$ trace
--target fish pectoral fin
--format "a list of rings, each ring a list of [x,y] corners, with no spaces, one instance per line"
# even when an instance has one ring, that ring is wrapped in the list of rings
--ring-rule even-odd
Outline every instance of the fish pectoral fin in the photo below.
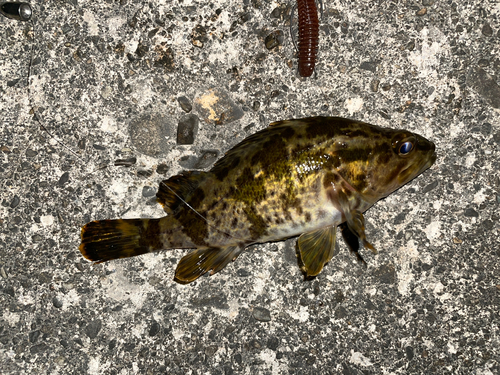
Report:
[[[335,247],[336,237],[336,226],[330,226],[325,228],[302,234],[298,240],[298,246],[305,271],[308,276],[315,276],[319,274],[323,268],[324,265],[329,262],[336,253]]]
[[[349,228],[353,233],[357,235],[362,242],[365,248],[367,248],[371,250],[373,254],[377,254],[377,251],[372,244],[367,241],[365,231],[365,222],[363,214],[357,210],[349,211],[349,214],[345,214],[347,220],[346,221]]]
[[[182,258],[177,266],[174,280],[182,284],[190,283],[210,270],[212,275],[221,270],[230,262],[235,260],[244,249],[244,247],[236,246],[230,246],[228,247],[217,248],[199,249],[195,250],[189,253]]]
[[[367,241],[365,231],[365,222],[364,217],[362,213],[356,209],[351,207],[356,207],[356,199],[361,199],[355,195],[351,195],[350,199],[343,191],[339,191],[337,196],[342,210],[346,219],[347,224],[349,228],[362,242],[365,248],[371,249],[372,253],[377,254],[377,250]]]

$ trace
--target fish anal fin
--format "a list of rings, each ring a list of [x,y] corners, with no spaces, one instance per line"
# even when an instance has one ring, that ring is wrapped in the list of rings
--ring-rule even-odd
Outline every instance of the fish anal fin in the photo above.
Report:
[[[326,263],[328,263],[336,253],[335,245],[336,239],[336,226],[330,226],[310,232],[304,233],[298,238],[298,246],[302,262],[303,262],[305,271],[308,276],[315,276],[319,274]]]
[[[221,270],[230,262],[235,260],[244,249],[242,246],[228,246],[230,247],[199,249],[192,251],[183,257],[177,266],[175,274],[175,281],[182,284],[187,284],[194,281],[199,277],[211,270],[211,276]]]
[[[183,200],[186,200],[190,194],[198,187],[200,180],[203,175],[203,172],[192,171],[194,172],[184,171],[179,174],[161,182],[157,194],[157,200],[163,207],[166,212],[170,214],[176,211],[179,206],[184,203]]]

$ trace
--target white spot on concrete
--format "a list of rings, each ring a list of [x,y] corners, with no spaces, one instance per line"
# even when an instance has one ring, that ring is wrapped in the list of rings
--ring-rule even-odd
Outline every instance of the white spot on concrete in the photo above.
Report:
[[[306,322],[309,318],[308,306],[300,306],[300,307],[299,311],[289,311],[289,315],[293,318],[301,322]]]
[[[51,215],[43,215],[45,216],[41,216],[40,219],[41,224],[46,227],[52,225],[54,222],[54,217]]]
[[[88,374],[93,375],[98,375],[102,373],[100,370],[100,356],[92,356],[89,361],[88,364]]]
[[[437,221],[433,221],[426,227],[424,231],[429,241],[432,241],[437,238],[441,235],[441,222]]]
[[[80,297],[75,289],[70,289],[68,293],[64,294],[58,294],[58,298],[62,303],[62,310],[65,311],[74,306],[80,303]]]
[[[404,295],[408,295],[411,290],[411,286],[414,281],[414,276],[412,270],[411,272],[410,264],[417,260],[419,258],[419,254],[416,248],[416,246],[413,240],[411,240],[403,247],[399,248],[397,254],[399,259],[400,269],[397,274],[398,282],[398,290],[400,294]]]
[[[354,350],[351,350],[351,354],[350,361],[351,363],[359,365],[364,367],[368,367],[373,365],[373,363],[368,359],[370,358],[365,357],[362,353],[358,352],[354,352]]]
[[[83,19],[86,23],[87,22],[90,35],[95,36],[99,34],[99,28],[93,13],[92,13],[88,11],[84,11]]]
[[[3,318],[10,326],[14,326],[20,321],[20,317],[19,314],[15,313],[5,310],[3,313]]]
[[[471,153],[467,155],[465,162],[465,166],[469,168],[473,166],[473,165],[476,160],[476,155],[473,153]]]
[[[110,116],[105,116],[107,115],[103,116],[100,126],[101,125],[102,130],[109,133],[113,133],[117,131],[117,126],[116,119]]]
[[[358,98],[350,98],[346,100],[345,105],[346,109],[349,111],[350,115],[352,115],[356,112],[360,111],[362,109],[364,102],[362,98],[360,97],[356,97]]]
[[[448,352],[451,354],[455,354],[457,353],[457,349],[455,345],[453,343],[449,342],[448,342],[447,346],[448,348]]]
[[[428,29],[430,28],[425,28],[420,31],[422,42],[421,50],[416,49],[409,54],[409,61],[417,67],[421,77],[427,77],[436,74],[436,69],[440,64],[440,56],[448,53],[449,47],[446,41],[446,36],[437,29],[436,28]],[[439,40],[441,42],[433,41],[435,40]]]
[[[486,198],[486,196],[484,193],[484,189],[482,189],[479,191],[474,195],[473,202],[479,205],[480,204],[484,202]]]

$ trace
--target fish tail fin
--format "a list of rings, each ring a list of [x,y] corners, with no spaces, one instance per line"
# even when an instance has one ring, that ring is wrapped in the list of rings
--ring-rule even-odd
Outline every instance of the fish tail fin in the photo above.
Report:
[[[79,249],[83,256],[89,260],[98,263],[104,262],[110,260],[135,256],[159,250],[165,248],[160,236],[160,221],[163,219],[121,219],[117,220],[103,220],[90,222],[83,227],[81,231],[81,244]]]
[[[185,171],[179,174],[161,182],[157,194],[157,200],[163,207],[166,212],[170,214],[176,211],[179,206],[185,203],[188,198],[189,194],[196,190],[205,172],[191,171]]]

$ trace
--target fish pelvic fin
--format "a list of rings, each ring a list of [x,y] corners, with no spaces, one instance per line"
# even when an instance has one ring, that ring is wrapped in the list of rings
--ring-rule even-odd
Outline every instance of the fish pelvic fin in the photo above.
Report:
[[[303,268],[307,275],[308,276],[315,276],[319,274],[323,268],[325,264],[329,262],[338,251],[335,247],[336,237],[336,226],[331,226],[303,234],[298,238],[298,245],[301,259],[303,263]]]
[[[205,173],[197,171],[184,171],[179,174],[161,182],[157,194],[157,201],[161,204],[167,213],[172,214],[189,199],[190,194],[194,192],[198,186]]]
[[[87,224],[81,229],[81,243],[79,250],[85,258],[96,263],[100,263],[111,260],[135,256],[155,251],[160,250],[164,247],[160,237],[160,221],[163,219],[121,219],[117,220],[108,220],[94,221]]]
[[[244,250],[244,246],[230,246],[228,247],[217,248],[199,249],[195,250],[189,253],[181,259],[176,268],[174,281],[183,284],[187,284],[194,281],[199,277],[211,270],[211,276],[221,270],[230,262],[236,260],[240,253]]]

